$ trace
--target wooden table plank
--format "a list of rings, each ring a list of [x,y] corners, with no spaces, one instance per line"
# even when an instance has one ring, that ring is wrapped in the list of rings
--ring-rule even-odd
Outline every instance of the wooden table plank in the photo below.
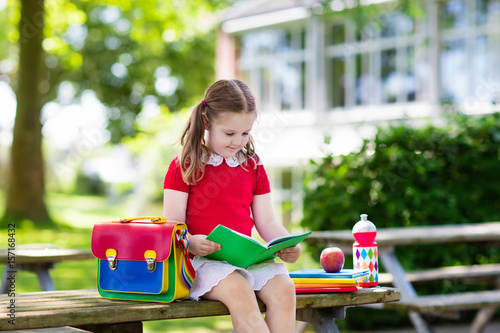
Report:
[[[459,266],[455,266],[443,267],[406,272],[406,279],[412,283],[418,283],[443,280],[466,280],[488,282],[495,282],[500,276],[500,264],[483,264],[485,265]],[[379,273],[379,283],[384,284],[389,284],[393,282],[393,276],[389,273]]]
[[[442,225],[388,228],[382,228],[377,231],[376,242],[381,246],[429,244],[472,242],[494,241],[498,242],[500,239],[500,222],[489,222],[487,223],[474,223],[464,224]],[[335,243],[343,245],[352,245],[354,239],[351,230],[342,230],[338,231],[322,231],[314,232],[305,239],[309,242],[317,242],[326,244]]]
[[[45,248],[41,248],[39,249],[17,249],[13,251],[16,265],[47,263],[55,263],[67,260],[79,260],[94,259],[92,252],[87,250],[71,249]],[[0,263],[8,263],[8,253],[7,249],[3,248],[0,251]]]
[[[96,306],[106,306],[109,304],[124,304],[134,306],[138,304],[147,305],[165,304],[164,303],[119,301],[102,298],[98,293],[96,289],[84,289],[80,290],[45,292],[42,294],[39,292],[35,292],[18,294],[16,298],[16,305],[20,311],[25,311],[32,307],[39,309],[50,309],[61,304],[68,304],[85,306],[90,303]],[[301,294],[297,295],[297,308],[314,307],[328,307],[365,304],[366,303],[397,301],[400,292],[392,288],[360,288],[359,292],[345,293]],[[0,313],[7,313],[6,309],[0,309]],[[7,298],[6,295],[1,295],[0,299]]]
[[[448,294],[421,296],[413,299],[403,300],[395,304],[384,304],[384,308],[389,309],[393,309],[409,311],[418,311],[422,313],[431,313],[455,311],[480,309],[492,306],[498,307],[500,304],[500,290],[493,290],[491,291],[487,291],[467,292],[455,294]]]
[[[96,306],[96,301],[88,299],[73,299],[69,300],[43,300],[32,302],[31,303],[27,302],[16,304],[17,310],[23,312],[38,311],[41,309],[48,309],[52,310],[72,308],[81,308],[92,307]],[[99,307],[114,306],[118,306],[119,304],[112,300],[107,300],[107,302],[99,301],[98,305]]]
[[[400,294],[399,290],[392,288],[377,287],[373,288],[360,288],[357,292],[326,294],[301,294],[297,295],[297,309],[314,308],[325,308],[345,306],[354,306],[367,304],[382,303],[398,301],[400,298]]]
[[[55,327],[33,330],[20,330],[10,331],[13,333],[89,333],[89,331],[88,330],[84,330],[72,327],[69,327],[65,326],[67,327],[63,327],[53,328]]]
[[[55,327],[62,326],[79,326],[93,324],[107,324],[127,322],[212,316],[229,314],[227,309],[221,302],[207,301],[201,301],[197,302],[188,300],[172,303],[160,303],[108,300],[100,297],[95,289],[85,290],[18,294],[16,298],[16,324],[14,328],[8,322],[8,310],[5,306],[0,309],[0,330]],[[399,291],[393,288],[366,288],[352,293],[320,294],[303,294],[297,295],[297,309],[314,308],[324,308],[399,301],[400,296]],[[5,295],[0,295],[0,304],[8,304],[9,298]],[[265,310],[263,305],[260,301],[261,310]],[[35,302],[33,306],[29,306],[29,302]],[[67,306],[61,308],[62,304],[70,304]]]
[[[73,289],[71,290],[48,291],[44,291],[43,293],[38,292],[34,292],[20,293],[16,294],[16,300],[30,300],[55,298],[70,298],[75,297],[82,298],[103,298],[98,294],[97,289]]]

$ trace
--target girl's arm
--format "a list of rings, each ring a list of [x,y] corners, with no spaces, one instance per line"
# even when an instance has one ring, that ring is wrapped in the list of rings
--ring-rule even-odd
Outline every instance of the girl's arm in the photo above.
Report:
[[[167,218],[167,221],[186,223],[186,213],[189,194],[185,192],[167,189],[164,189],[164,201],[163,216]],[[205,256],[215,251],[220,250],[220,244],[207,240],[205,235],[192,235],[188,233],[189,247],[189,251],[193,254],[199,256]]]
[[[277,219],[273,211],[270,192],[262,195],[256,195],[253,197],[252,210],[253,219],[257,230],[260,236],[267,242],[268,242],[275,238],[290,235],[284,227]],[[281,250],[276,254],[284,261],[290,263],[294,263],[298,258],[301,252],[301,248],[298,244],[297,246]]]
[[[167,221],[178,222],[186,223],[186,217],[187,203],[189,194],[185,192],[167,189],[164,190],[164,195],[163,216],[167,218]]]

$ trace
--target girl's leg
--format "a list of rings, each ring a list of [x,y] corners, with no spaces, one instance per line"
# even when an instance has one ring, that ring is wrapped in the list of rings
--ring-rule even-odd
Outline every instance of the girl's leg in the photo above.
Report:
[[[230,312],[233,325],[235,332],[256,332],[261,333],[270,332],[259,309],[255,293],[246,279],[238,272],[233,272],[224,279],[208,293],[202,297],[206,299],[222,301],[228,308]]]
[[[270,332],[278,332],[283,333],[294,332],[295,328],[296,310],[296,305],[295,286],[292,280],[286,275],[280,274],[272,278],[261,290],[256,292],[258,297],[266,304],[266,315],[265,320],[269,328]]]

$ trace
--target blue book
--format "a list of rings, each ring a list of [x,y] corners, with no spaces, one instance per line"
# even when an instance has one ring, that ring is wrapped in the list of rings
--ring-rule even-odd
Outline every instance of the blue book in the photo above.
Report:
[[[362,270],[344,269],[339,272],[335,273],[328,273],[321,269],[302,269],[296,271],[290,272],[289,275],[292,278],[320,278],[343,279],[350,279],[357,278],[365,276],[369,274],[369,270]]]

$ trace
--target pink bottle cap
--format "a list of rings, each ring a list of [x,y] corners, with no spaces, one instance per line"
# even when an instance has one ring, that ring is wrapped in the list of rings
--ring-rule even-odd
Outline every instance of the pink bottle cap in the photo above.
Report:
[[[373,242],[377,234],[377,230],[375,226],[371,221],[367,220],[367,214],[361,214],[360,216],[361,220],[357,222],[354,226],[352,230],[354,238],[357,242],[362,243]]]

